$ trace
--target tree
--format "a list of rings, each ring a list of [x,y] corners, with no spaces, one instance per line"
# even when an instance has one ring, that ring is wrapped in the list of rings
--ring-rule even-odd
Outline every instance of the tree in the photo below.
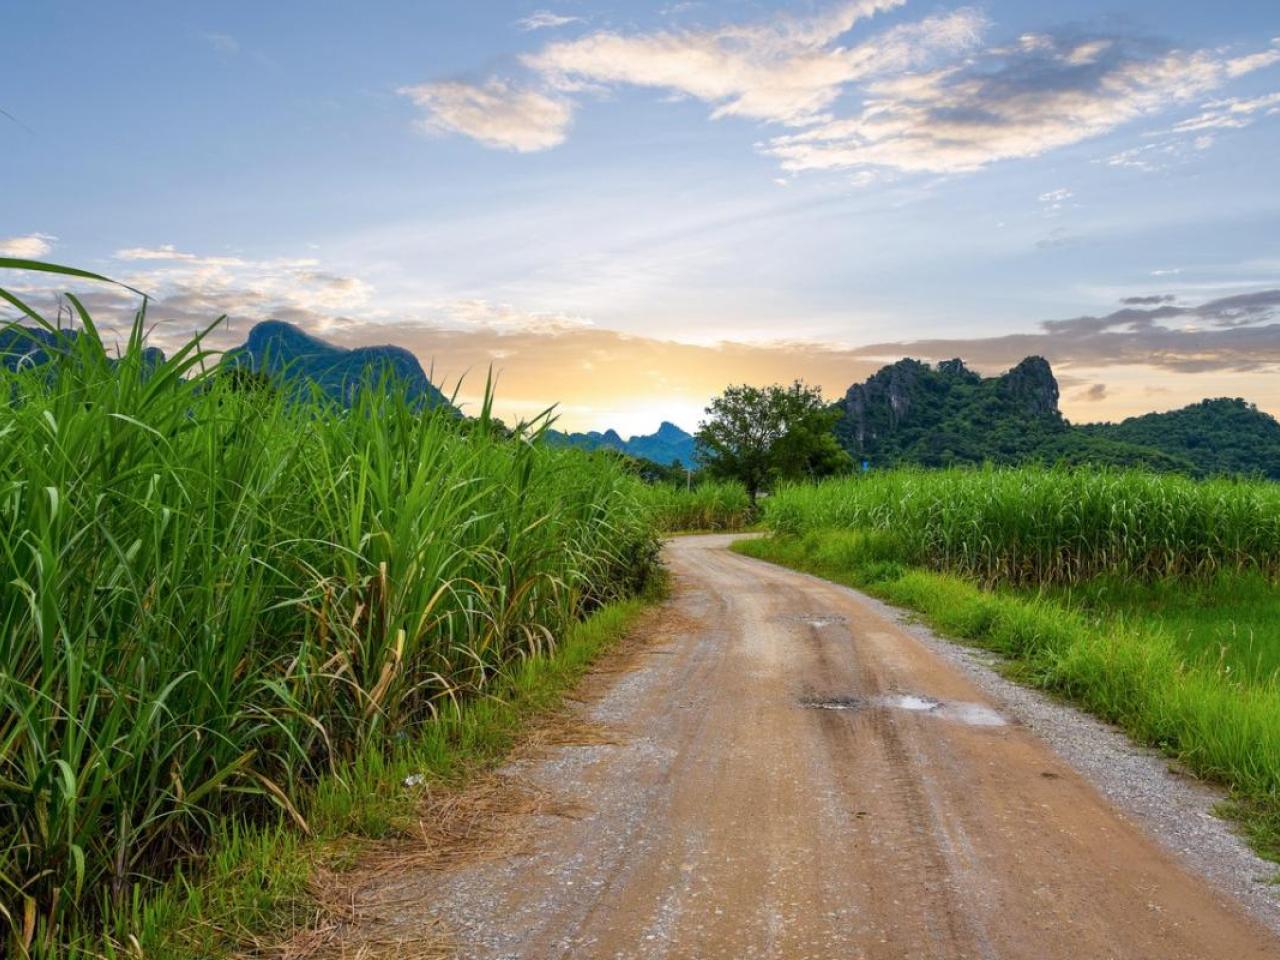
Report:
[[[797,381],[789,386],[773,385],[761,388],[747,385],[730,386],[705,409],[710,418],[701,423],[695,437],[697,458],[713,476],[743,482],[754,506],[759,492],[778,480],[825,476],[851,468],[851,456],[841,448],[832,432],[838,414],[825,406],[819,389]]]

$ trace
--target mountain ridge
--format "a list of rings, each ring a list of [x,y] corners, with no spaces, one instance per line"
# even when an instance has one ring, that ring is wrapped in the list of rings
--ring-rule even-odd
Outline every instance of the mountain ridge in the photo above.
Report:
[[[577,446],[590,450],[606,448],[666,466],[674,464],[688,468],[695,467],[694,451],[695,443],[693,435],[669,421],[663,421],[653,434],[634,435],[625,441],[615,430],[576,432],[549,431],[548,436],[552,443]]]
[[[1059,410],[1060,389],[1048,360],[1031,355],[1003,374],[985,378],[957,358],[933,364],[907,357],[885,366],[860,383],[852,384],[833,406],[838,414],[834,432],[841,445],[868,468],[910,465],[941,467],[960,464],[1033,462],[1133,466],[1205,476],[1220,474],[1254,474],[1280,480],[1280,422],[1241,398],[1209,398],[1176,410],[1138,415],[1118,422],[1071,424]],[[410,351],[394,345],[345,348],[331,344],[285,321],[269,320],[254,325],[243,344],[223,354],[222,367],[252,371],[299,392],[316,385],[327,397],[350,407],[360,389],[383,380],[398,383],[410,399],[429,407],[453,408]],[[547,431],[548,442],[591,450],[608,449],[662,466],[696,467],[696,437],[667,420],[654,432],[624,438],[615,430],[577,432]],[[43,364],[79,335],[74,329],[57,334],[40,329],[13,326],[0,330],[0,361],[11,369]],[[164,358],[157,348],[148,348],[148,359]]]
[[[908,357],[888,365],[860,384],[853,384],[835,405],[839,417],[834,431],[844,448],[869,467],[912,465],[934,467],[991,462],[1005,464],[1032,462],[1134,466],[1206,476],[1217,474],[1259,474],[1280,480],[1280,422],[1239,398],[1209,399],[1172,411],[1145,414],[1115,423],[1072,424],[1059,411],[1059,386],[1047,359],[1033,355],[1003,374],[985,378],[954,358],[934,365]]]
[[[360,389],[382,378],[400,384],[409,399],[431,407],[452,405],[428,378],[416,356],[404,347],[389,345],[344,348],[327,342],[286,321],[266,320],[253,325],[243,345],[226,352],[221,362],[225,367],[242,368],[294,383],[296,389],[303,389],[302,382],[314,383],[330,398],[347,406],[351,405]]]

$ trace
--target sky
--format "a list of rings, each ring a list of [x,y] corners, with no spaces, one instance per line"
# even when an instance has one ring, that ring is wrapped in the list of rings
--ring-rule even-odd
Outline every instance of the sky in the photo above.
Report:
[[[514,421],[556,404],[561,427],[642,433],[666,419],[693,429],[710,397],[730,383],[807,380],[832,397],[903,355],[934,361],[956,357],[991,375],[1039,353],[1055,366],[1065,414],[1078,423],[1175,408],[1208,396],[1242,396],[1280,415],[1280,3],[1105,0],[961,3],[913,0],[412,2],[83,2],[0,0],[8,43],[0,95],[0,252],[97,270],[148,293],[154,341],[169,346],[226,314],[211,343],[231,347],[260,319],[282,318],[343,346],[394,342],[413,349],[437,381],[474,403],[490,365],[499,373],[499,413]],[[116,287],[74,288],[109,326],[127,323],[137,299]],[[0,284],[50,311],[63,284],[9,271]]]

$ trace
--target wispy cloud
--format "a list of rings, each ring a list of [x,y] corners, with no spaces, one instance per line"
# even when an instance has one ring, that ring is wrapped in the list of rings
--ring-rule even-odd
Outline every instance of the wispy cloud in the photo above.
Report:
[[[1197,154],[1211,148],[1220,132],[1246,128],[1262,117],[1280,115],[1280,92],[1251,98],[1231,98],[1211,100],[1200,105],[1198,113],[1165,129],[1146,134],[1153,141],[1110,155],[1105,161],[1109,166],[1129,168],[1145,172],[1155,172],[1185,163]],[[1239,58],[1236,62],[1236,76],[1241,62],[1269,66],[1280,59],[1280,49],[1272,56]]]
[[[985,338],[941,339],[886,343],[864,347],[859,353],[888,357],[910,355],[934,360],[960,356],[986,367],[1010,366],[1029,354],[1044,355],[1056,364],[1094,369],[1116,366],[1146,366],[1177,373],[1240,372],[1280,368],[1280,289],[1267,289],[1210,300],[1197,304],[1176,304],[1162,297],[1151,307],[1127,306],[1110,314],[1044,321],[1035,332]]]
[[[224,57],[234,57],[238,55],[241,48],[239,42],[229,34],[217,32],[209,32],[204,34],[205,40],[215,52]]]
[[[1041,193],[1037,198],[1041,206],[1041,212],[1047,217],[1053,217],[1059,215],[1074,197],[1074,192],[1068,188],[1059,188]]]
[[[1259,115],[1280,115],[1280,93],[1272,93],[1250,99],[1232,98],[1211,101],[1203,105],[1201,113],[1178,123],[1173,128],[1173,132],[1184,133],[1218,129],[1236,129],[1246,127],[1255,121]]]
[[[497,303],[481,298],[461,298],[430,305],[429,311],[440,325],[451,327],[477,328],[499,333],[523,332],[548,333],[587,328],[594,325],[591,320],[563,313],[527,311],[505,303]]]
[[[1183,50],[1115,33],[1086,33],[1076,30],[1025,34],[1009,45],[985,43],[990,24],[982,11],[967,7],[890,26],[855,41],[849,34],[877,14],[903,6],[907,0],[845,0],[813,15],[777,14],[753,23],[629,32],[600,30],[548,44],[520,58],[529,75],[521,84],[495,77],[482,84],[436,83],[404,88],[426,112],[429,129],[464,134],[490,146],[529,152],[562,143],[579,99],[627,86],[660,90],[669,97],[706,102],[712,118],[736,117],[794,128],[765,139],[757,146],[790,173],[819,170],[852,171],[863,183],[888,173],[952,173],[973,171],[1001,160],[1031,157],[1110,132],[1127,123],[1199,101],[1239,77],[1280,62],[1280,40],[1259,51]],[[1200,114],[1177,125],[1178,134],[1242,125],[1276,108],[1278,100],[1260,97],[1208,101]],[[1161,154],[1208,147],[1203,136],[1189,145],[1152,144],[1111,157],[1112,165],[1155,169]],[[567,19],[542,10],[520,23],[551,26]]]
[[[459,82],[430,83],[402,88],[398,91],[427,112],[420,125],[429,133],[461,133],[491,147],[525,153],[546,150],[561,144],[566,138],[573,116],[573,105],[561,96],[515,86],[494,78],[480,86]]]
[[[554,87],[570,92],[588,88],[627,85],[665,90],[706,102],[712,107],[712,117],[734,116],[793,125],[819,122],[851,81],[919,66],[936,52],[963,49],[974,43],[984,21],[979,13],[966,9],[883,31],[874,41],[847,46],[838,42],[854,25],[882,11],[903,5],[904,0],[859,0],[807,19],[785,16],[754,24],[698,30],[671,30],[646,34],[598,32],[570,41],[558,42],[524,58],[524,63]]]
[[[1205,150],[1214,145],[1212,136],[1202,135],[1192,140],[1185,138],[1169,138],[1126,149],[1107,157],[1104,162],[1109,166],[1134,170],[1149,173],[1167,169],[1187,162],[1197,152]]]
[[[532,31],[555,28],[583,21],[582,17],[567,15],[562,15],[546,10],[540,10],[516,21],[516,26],[525,31]]]
[[[916,172],[947,173],[972,171],[1000,160],[1032,157],[1103,134],[1138,118],[1163,112],[1176,104],[1190,102],[1248,71],[1270,64],[1271,59],[1252,56],[1234,58],[1211,51],[1151,51],[1146,44],[1116,36],[1080,37],[1039,34],[1023,36],[1014,46],[991,48],[959,64],[869,83],[861,108],[855,115],[819,124],[802,132],[773,139],[765,148],[789,170],[838,169],[869,166]]]
[[[24,235],[0,238],[0,255],[10,257],[28,259],[37,259],[45,256],[52,251],[56,237],[42,233],[33,233]]]
[[[330,326],[337,315],[367,307],[372,300],[373,288],[361,278],[334,271],[313,257],[255,259],[239,256],[195,254],[167,245],[119,249],[114,256],[121,266],[111,272],[112,276],[147,294],[151,301],[150,315],[160,323],[158,334],[162,347],[167,336],[181,337],[225,314],[233,321],[255,322],[266,319],[303,319],[318,332]],[[136,305],[127,297],[121,299],[118,292],[96,290],[97,304],[122,324],[128,322]],[[216,343],[230,334],[224,331],[214,338]]]
[[[163,261],[192,261],[200,259],[197,255],[176,250],[174,246],[170,244],[152,248],[144,247],[123,248],[117,251],[114,255],[117,260],[134,261],[158,260]]]

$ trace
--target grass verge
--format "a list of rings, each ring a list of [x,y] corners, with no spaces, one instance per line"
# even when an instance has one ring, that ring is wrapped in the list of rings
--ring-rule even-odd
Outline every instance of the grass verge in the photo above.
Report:
[[[291,820],[283,819],[265,827],[248,828],[229,820],[221,829],[202,868],[194,875],[181,875],[119,920],[120,936],[107,955],[183,960],[224,957],[238,950],[267,948],[315,921],[319,907],[310,887],[316,869],[340,872],[356,864],[365,846],[411,831],[425,788],[459,784],[502,761],[531,720],[558,706],[597,658],[614,646],[665,593],[665,584],[658,584],[642,597],[610,603],[573,627],[549,655],[526,658],[507,671],[488,696],[452,705],[423,727],[421,736],[396,748],[389,757],[372,749],[349,767],[319,781],[298,806],[310,830],[304,835]]]
[[[1172,635],[1141,620],[1108,620],[1048,597],[1022,592],[985,590],[967,579],[901,564],[898,541],[884,533],[840,530],[739,541],[732,546],[735,551],[851,586],[918,613],[931,626],[948,635],[1006,656],[1013,678],[1062,695],[1105,720],[1117,724],[1137,740],[1158,747],[1195,774],[1228,787],[1230,799],[1221,812],[1239,820],[1256,851],[1280,861],[1280,689],[1274,679],[1245,683],[1188,656]]]

